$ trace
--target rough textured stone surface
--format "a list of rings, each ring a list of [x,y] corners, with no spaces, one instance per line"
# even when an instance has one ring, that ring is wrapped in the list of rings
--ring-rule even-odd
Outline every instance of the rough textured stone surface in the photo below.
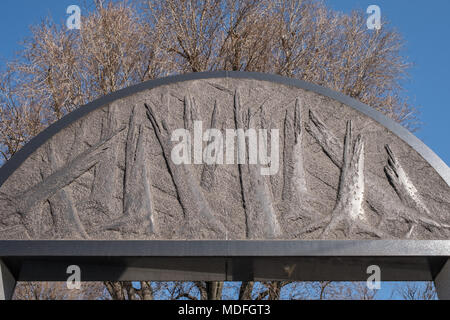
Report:
[[[417,152],[377,122],[348,106],[319,94],[288,86],[259,80],[220,78],[186,81],[147,90],[119,100],[94,111],[57,134],[38,149],[8,179],[0,188],[0,239],[381,239],[450,239],[450,187]],[[193,131],[194,120],[202,120],[204,131],[208,127],[220,129],[280,129],[279,172],[271,176],[261,176],[260,165],[238,164],[205,164],[177,165],[172,162],[170,155],[175,142],[171,142],[171,131],[183,128]]]
[[[16,283],[15,279],[14,278],[8,269],[2,261],[0,259],[0,301],[3,300],[10,300],[13,296]]]

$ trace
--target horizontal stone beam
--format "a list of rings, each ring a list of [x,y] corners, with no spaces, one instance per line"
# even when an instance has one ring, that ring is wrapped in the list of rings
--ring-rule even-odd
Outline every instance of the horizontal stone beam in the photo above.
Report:
[[[268,256],[291,257],[368,257],[372,256],[385,257],[450,257],[450,240],[111,240],[105,241],[85,240],[0,240],[0,257],[18,257],[22,256],[35,257],[62,257],[66,256],[105,257],[115,256],[134,257],[138,256],[159,257],[244,257],[248,256],[259,257]]]
[[[435,285],[439,299],[444,300],[450,300],[450,259],[449,259],[444,266],[435,279]]]

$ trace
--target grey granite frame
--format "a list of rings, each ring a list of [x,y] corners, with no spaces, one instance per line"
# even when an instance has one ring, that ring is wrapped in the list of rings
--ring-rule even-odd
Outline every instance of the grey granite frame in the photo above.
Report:
[[[180,280],[204,280],[227,281],[260,280],[290,280],[313,281],[331,280],[340,281],[364,281],[368,279],[367,266],[378,265],[381,269],[382,281],[430,281],[434,280],[450,257],[450,241],[442,240],[370,240],[356,241],[352,240],[330,241],[321,240],[309,241],[298,240],[290,241],[229,240],[208,241],[198,240],[181,241],[177,240],[137,241],[124,240],[114,241],[66,240],[56,241],[0,240],[0,256],[16,280],[25,281],[65,281],[68,277],[66,270],[68,266],[74,264],[81,267],[83,281],[123,280],[155,280],[165,281]]]
[[[224,241],[0,241],[0,299],[10,299],[13,293],[15,281],[64,281],[68,279],[67,268],[72,265],[77,265],[81,271],[81,281],[199,281],[259,281],[272,280],[313,281],[366,281],[369,277],[368,266],[377,265],[381,271],[381,281],[434,281],[440,299],[450,299],[450,241],[444,240],[425,241],[421,240],[374,240],[352,241],[348,240],[334,241],[266,241],[226,240]]]
[[[219,71],[213,72],[203,72],[172,76],[148,81],[115,92],[102,97],[86,105],[75,110],[47,128],[39,134],[28,143],[8,161],[0,168],[0,186],[4,183],[13,172],[36,150],[58,132],[74,122],[87,115],[91,112],[111,102],[131,95],[138,92],[174,83],[192,80],[214,78],[230,78],[253,79],[283,84],[314,92],[338,101],[351,107],[359,111],[373,119],[388,129],[408,144],[415,150],[436,170],[446,183],[450,186],[450,168],[428,147],[408,130],[373,108],[343,94],[324,87],[296,79],[270,74],[251,72]]]

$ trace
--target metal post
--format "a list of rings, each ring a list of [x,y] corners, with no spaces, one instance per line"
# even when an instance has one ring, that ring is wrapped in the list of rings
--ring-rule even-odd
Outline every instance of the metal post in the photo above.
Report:
[[[16,283],[15,279],[4,263],[0,259],[0,300],[11,300],[13,295]]]
[[[450,300],[450,259],[449,259],[444,266],[438,275],[435,279],[435,286],[437,291],[438,297],[441,300]]]

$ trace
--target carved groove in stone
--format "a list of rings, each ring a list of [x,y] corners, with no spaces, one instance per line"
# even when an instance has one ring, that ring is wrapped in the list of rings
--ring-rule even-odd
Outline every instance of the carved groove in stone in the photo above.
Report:
[[[355,234],[362,233],[368,234],[379,237],[385,236],[384,232],[380,231],[375,227],[370,226],[366,220],[363,209],[364,193],[364,143],[360,134],[353,143],[352,122],[348,120],[347,124],[342,161],[340,161],[342,164],[338,194],[335,207],[330,216],[318,220],[301,230],[300,234],[311,232],[321,229],[321,236],[328,237],[340,231],[347,237],[351,237]],[[332,136],[327,133],[329,139]],[[336,140],[333,145],[337,145]],[[326,129],[323,125],[322,129]],[[321,130],[324,132],[328,130]]]
[[[309,112],[309,122],[306,126],[307,130],[322,148],[325,153],[338,168],[342,170],[343,165],[342,156],[337,156],[343,154],[344,146],[327,127],[319,117],[311,110]],[[365,199],[369,207],[373,209],[377,214],[381,215],[381,219],[384,220],[389,213],[389,210],[381,200],[373,194],[374,190],[369,187],[365,195]],[[370,171],[365,172],[367,182],[370,183],[379,179]]]
[[[154,220],[154,208],[151,190],[150,176],[148,173],[148,165],[145,156],[145,144],[144,125],[140,124],[138,128],[136,122],[136,108],[134,108],[130,117],[129,126],[126,143],[125,170],[125,176],[123,190],[123,210],[124,216],[114,221],[104,229],[117,231],[128,234],[143,234],[148,235],[156,233],[156,224]]]
[[[9,227],[2,229],[0,229],[0,240],[20,239],[22,240],[29,239],[29,236],[27,231],[24,227],[23,225],[14,225],[16,226]]]
[[[260,166],[256,164],[249,165],[247,160],[245,164],[238,164],[241,187],[242,192],[243,204],[246,216],[246,234],[248,239],[255,239],[276,238],[281,235],[281,228],[273,205],[273,201],[271,193],[265,177],[260,174]],[[255,116],[250,114],[250,109],[246,107],[242,106],[239,90],[236,90],[234,100],[234,108],[236,129],[241,129],[245,130],[249,128],[256,128],[256,123]],[[239,154],[240,143],[237,143]],[[248,152],[244,152],[248,157]]]
[[[55,238],[62,239],[68,235],[75,239],[90,239],[81,221],[72,196],[62,187],[54,196],[49,197],[48,201],[50,206],[50,210],[54,223],[54,230],[57,230],[58,234]],[[60,163],[57,160],[51,141],[47,146],[47,150],[50,168],[56,168],[60,167]],[[63,213],[60,215],[57,213]]]
[[[391,149],[388,144],[385,146],[388,156],[388,165],[385,166],[385,171],[388,178],[391,184],[395,190],[402,202],[409,206],[418,210],[428,215],[430,214],[428,208],[424,205],[422,200],[419,195],[417,190],[406,174],[403,168]]]
[[[283,173],[283,177],[282,198],[285,203],[279,205],[284,213],[283,217],[285,229],[285,232],[293,236],[298,233],[298,228],[305,224],[305,218],[309,221],[317,219],[324,216],[311,207],[308,201],[314,201],[314,197],[312,197],[308,191],[304,166],[303,152],[303,131],[301,118],[301,114],[303,107],[302,103],[298,97],[295,101],[294,110],[287,108],[284,121]]]
[[[79,155],[69,162],[64,166],[45,178],[39,183],[29,189],[22,194],[15,197],[14,200],[16,209],[23,219],[23,224],[30,237],[39,233],[34,224],[34,210],[56,193],[63,188],[67,186],[96,165],[106,150],[110,147],[109,143],[116,135],[125,129],[121,128],[110,136],[102,140]]]
[[[147,239],[356,239],[392,238],[433,239],[448,239],[450,232],[450,190],[433,167],[411,147],[377,122],[343,104],[287,86],[240,79],[229,78],[202,80],[155,88],[107,104],[67,126],[33,152],[0,188],[0,239]],[[180,128],[199,135],[198,121],[203,119],[202,136],[208,128],[221,132],[223,151],[213,165],[214,151],[210,148],[218,135],[212,131],[208,141],[203,141],[203,163],[199,163],[198,151],[188,156],[195,164],[175,165],[170,157],[176,142],[170,141],[172,130]],[[228,152],[227,128],[256,131],[259,139],[239,145],[234,136],[234,157],[238,148],[246,151],[245,164],[221,164]],[[258,164],[249,164],[249,151],[258,141]],[[281,150],[271,143],[274,133],[270,129],[279,129]],[[279,171],[266,164],[276,156],[280,161]],[[349,125],[344,136],[346,119],[353,120],[354,128]],[[402,150],[402,157],[396,157],[395,150]],[[263,177],[263,169],[273,174]]]
[[[95,166],[93,187],[92,185],[90,200],[95,207],[100,208],[107,212],[113,211],[111,205],[114,194],[114,188],[118,177],[117,154],[118,144],[113,144],[104,154],[100,159],[97,165]],[[106,115],[102,120],[101,135],[101,139],[105,139],[115,131],[117,126],[117,122],[115,118],[116,112],[116,107],[109,105],[106,111]]]
[[[352,149],[352,122],[348,120],[344,147],[343,166],[341,173],[336,209],[346,213],[350,218],[354,219],[366,220],[363,208],[364,192],[364,143],[360,134],[358,136]]]
[[[430,210],[426,206],[420,196],[418,191],[405,172],[400,162],[395,155],[389,145],[385,146],[388,156],[388,163],[384,168],[387,178],[404,205],[408,208],[416,210],[416,213],[410,212],[404,213],[400,210],[400,218],[401,218],[409,222],[411,226],[406,236],[408,238],[411,236],[416,226],[420,225],[428,229],[429,227],[442,228],[450,228],[450,226],[438,221],[432,217]]]
[[[321,119],[320,120],[311,109],[309,112],[309,117],[310,123],[306,124],[306,129],[317,141],[322,148],[324,152],[328,155],[331,160],[338,168],[342,168],[342,158],[341,158],[343,146],[342,144],[326,126]]]
[[[192,130],[193,128],[193,122],[198,119],[198,109],[194,98],[189,95],[185,97],[184,102],[184,125],[186,130]]]
[[[295,106],[293,116],[288,108],[286,111],[284,126],[284,148],[283,152],[284,164],[284,168],[283,173],[284,177],[284,181],[282,193],[282,198],[285,200],[290,200],[297,195],[296,198],[300,200],[302,194],[307,194],[308,191],[306,183],[306,178],[303,161],[303,152],[302,143],[303,131],[301,127],[301,115],[300,100],[298,97],[295,102]]]
[[[147,116],[152,125],[157,139],[162,149],[166,163],[176,189],[179,201],[184,213],[185,226],[188,229],[181,231],[187,234],[190,232],[196,232],[194,226],[202,226],[202,231],[214,239],[222,237],[226,234],[226,227],[216,217],[213,213],[208,203],[194,174],[190,165],[175,165],[171,160],[172,143],[170,140],[170,131],[164,118],[160,120],[158,116],[148,104],[144,104],[147,110]],[[190,121],[185,122],[188,126]],[[168,97],[166,97],[167,101],[168,104]]]

